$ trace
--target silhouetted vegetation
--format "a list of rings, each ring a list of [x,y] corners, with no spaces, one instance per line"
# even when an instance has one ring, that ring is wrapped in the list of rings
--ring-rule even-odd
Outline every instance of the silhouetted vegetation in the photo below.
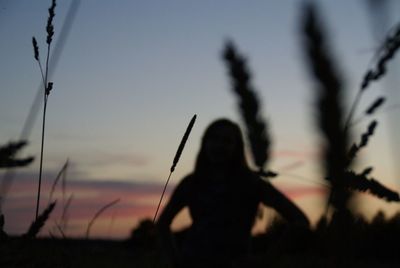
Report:
[[[260,174],[271,175],[264,172],[264,167],[268,162],[269,158],[270,142],[267,125],[264,119],[262,118],[260,108],[260,102],[250,82],[251,76],[249,71],[246,66],[246,60],[237,52],[233,42],[229,41],[226,45],[223,54],[224,59],[226,62],[232,82],[232,87],[233,91],[238,98],[239,110],[246,127],[248,139],[251,146],[251,150],[254,162],[259,169]]]
[[[107,209],[111,207],[120,201],[120,199],[116,199],[105,205],[98,210],[90,221],[87,228],[86,232],[86,236],[87,240],[89,238],[90,230],[92,226],[95,222],[98,217]]]
[[[41,229],[45,224],[54,208],[56,204],[56,202],[52,202],[54,203],[50,203],[47,208],[43,211],[43,213],[39,215],[31,225],[27,233],[23,235],[23,237],[30,238],[34,238],[39,233]]]
[[[53,87],[53,82],[48,82],[49,76],[48,77],[49,69],[49,62],[51,46],[52,40],[53,40],[54,30],[53,20],[55,16],[56,1],[52,0],[52,3],[48,11],[49,14],[46,27],[47,36],[46,40],[47,46],[47,54],[45,62],[45,70],[43,70],[42,65],[40,59],[39,48],[35,37],[32,37],[32,41],[34,52],[34,57],[37,62],[39,66],[43,84],[44,87],[43,90],[44,105],[43,110],[42,128],[41,143],[40,162],[39,173],[39,178],[37,198],[36,213],[36,220],[38,216],[40,204],[41,186],[43,163],[43,159],[45,136],[45,126],[46,118],[47,104],[48,98]]]
[[[342,96],[342,82],[332,55],[329,50],[324,30],[322,28],[314,6],[310,4],[306,4],[303,8],[303,35],[306,58],[310,70],[314,77],[315,84],[316,106],[315,110],[317,125],[325,141],[321,159],[325,172],[325,177],[329,182],[331,186],[331,194],[328,202],[332,204],[336,209],[341,210],[346,208],[350,193],[344,186],[345,182],[344,173],[348,168],[350,163],[346,160],[346,152],[348,145],[349,133],[345,131],[344,122]]]
[[[156,210],[155,214],[153,218],[153,223],[155,222],[157,217],[160,206],[167,187],[172,174],[173,173],[182,153],[189,136],[192,129],[196,120],[197,115],[195,114],[192,118],[187,127],[185,132],[179,145],[176,153],[174,157],[172,165],[170,169],[170,172],[165,184],[158,204]]]
[[[204,267],[310,267],[398,267],[400,262],[397,246],[400,235],[400,213],[387,219],[381,211],[370,221],[348,208],[350,197],[355,191],[368,193],[387,202],[400,202],[400,197],[397,192],[388,188],[372,177],[373,166],[366,167],[360,173],[354,170],[353,165],[361,151],[367,147],[378,126],[378,120],[371,120],[362,134],[354,142],[353,126],[362,120],[353,120],[362,95],[371,83],[380,80],[387,72],[387,63],[393,58],[400,47],[400,24],[393,28],[378,51],[376,61],[362,79],[356,96],[350,107],[346,109],[342,97],[344,89],[339,67],[316,7],[308,2],[302,6],[301,27],[300,37],[306,65],[311,74],[315,99],[315,123],[324,145],[320,161],[330,192],[326,205],[333,207],[332,214],[325,213],[313,228],[308,225],[308,219],[296,206],[269,183],[258,178],[278,176],[269,167],[271,140],[267,123],[261,113],[261,102],[251,82],[252,76],[245,58],[239,53],[232,40],[226,43],[222,54],[231,80],[232,91],[238,100],[239,112],[244,124],[254,163],[258,170],[253,172],[248,166],[244,154],[244,145],[238,125],[226,119],[220,119],[211,124],[204,134],[194,171],[179,184],[157,222],[157,214],[171,175],[178,162],[196,118],[196,114],[189,123],[175,156],[153,220],[144,218],[125,241],[89,240],[90,231],[97,218],[107,209],[117,203],[119,199],[113,201],[100,208],[88,224],[85,239],[71,239],[67,237],[68,211],[73,195],[64,203],[68,159],[53,182],[47,206],[39,216],[39,206],[47,99],[54,84],[48,81],[50,47],[54,33],[53,19],[56,2],[52,0],[46,28],[47,57],[44,71],[41,63],[37,38],[32,38],[34,59],[38,62],[44,86],[43,91],[44,103],[38,198],[36,217],[25,234],[14,236],[9,236],[4,228],[7,219],[0,209],[0,267],[183,267],[197,265],[193,260],[201,260]],[[33,162],[33,157],[20,158],[16,155],[28,142],[19,141],[0,146],[0,168],[14,168],[26,166]],[[58,239],[50,232],[50,238],[37,238],[43,227],[48,221],[56,205],[53,194],[60,180],[62,180],[63,208],[61,219],[55,222],[55,227],[64,239]],[[276,209],[280,213],[262,234],[250,237],[250,231],[256,216],[258,203],[263,203]],[[181,232],[172,232],[169,227],[176,214],[185,206],[189,207],[194,224]],[[367,106],[361,119],[373,116],[385,103],[386,97],[380,96]],[[3,195],[7,178],[3,179],[1,191]],[[212,176],[220,181],[211,181]]]
[[[312,4],[306,4],[303,9],[303,31],[306,55],[311,71],[315,77],[318,98],[316,110],[318,125],[325,139],[325,146],[323,160],[326,173],[326,179],[331,183],[331,190],[328,202],[328,206],[331,202],[335,209],[340,210],[346,210],[348,201],[351,194],[351,190],[368,191],[376,196],[384,199],[388,201],[400,201],[399,196],[396,192],[390,190],[373,179],[368,179],[367,176],[371,170],[358,174],[351,170],[351,165],[360,149],[366,146],[371,136],[373,135],[378,123],[374,119],[369,125],[366,132],[362,134],[360,143],[354,143],[348,150],[349,144],[349,138],[352,136],[350,132],[350,126],[353,114],[361,97],[361,93],[366,89],[368,82],[379,78],[381,75],[367,75],[364,79],[348,116],[348,119],[344,122],[343,111],[343,105],[341,99],[342,83],[335,66],[333,62],[333,58],[327,47],[325,35],[318,17],[315,8]],[[377,74],[384,73],[384,66],[389,58],[388,52],[392,57],[397,48],[389,42],[389,48],[379,60]],[[372,114],[384,103],[384,98],[380,97],[372,103],[366,111],[367,116]],[[368,71],[369,74],[374,71]]]
[[[17,158],[16,156],[19,151],[28,144],[27,143],[26,141],[20,141],[18,142],[11,142],[5,145],[1,146],[0,147],[0,168],[6,168],[23,167],[28,165],[32,163],[35,157]]]

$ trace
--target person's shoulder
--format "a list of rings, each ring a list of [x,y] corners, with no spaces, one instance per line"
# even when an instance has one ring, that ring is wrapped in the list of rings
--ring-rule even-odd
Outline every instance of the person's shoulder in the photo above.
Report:
[[[246,170],[243,175],[245,176],[247,181],[254,183],[258,183],[263,180],[261,178],[257,173],[257,172],[250,170]]]
[[[181,182],[186,183],[191,183],[194,179],[194,173],[190,173],[186,175],[181,179]]]
[[[261,194],[265,192],[266,191],[270,191],[271,187],[272,189],[273,187],[270,182],[259,175],[258,172],[252,171],[250,169],[250,171],[246,173],[246,181],[247,181],[249,186],[257,192],[261,193]]]
[[[173,195],[177,198],[181,198],[179,199],[185,198],[189,195],[190,195],[191,190],[193,189],[192,185],[193,177],[190,173],[189,175],[184,176],[176,185],[173,191]]]
[[[249,169],[250,170],[244,170],[242,171],[238,174],[241,179],[238,180],[240,187],[244,187],[253,189],[259,187],[260,183],[264,182],[263,181],[259,175],[255,172]]]
[[[191,184],[192,186],[194,179],[194,175],[195,174],[191,173],[187,175],[182,178],[178,185],[179,187],[184,188],[190,187]]]

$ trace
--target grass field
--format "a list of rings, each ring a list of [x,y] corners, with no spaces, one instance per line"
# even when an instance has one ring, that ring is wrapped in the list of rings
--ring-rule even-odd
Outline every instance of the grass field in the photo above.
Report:
[[[369,223],[362,218],[356,218],[350,214],[335,215],[329,224],[323,221],[313,230],[290,226],[281,220],[275,221],[265,234],[258,235],[252,238],[252,256],[243,262],[240,267],[397,267],[400,263],[397,245],[400,237],[400,214],[386,220],[382,214],[377,214],[373,221]],[[7,267],[148,267],[171,267],[163,258],[163,249],[159,247],[154,229],[148,224],[142,224],[133,233],[131,239],[114,241],[110,240],[67,239],[45,238],[26,240],[19,237],[9,238],[0,242],[0,267]],[[184,239],[185,231],[175,234],[178,244]]]

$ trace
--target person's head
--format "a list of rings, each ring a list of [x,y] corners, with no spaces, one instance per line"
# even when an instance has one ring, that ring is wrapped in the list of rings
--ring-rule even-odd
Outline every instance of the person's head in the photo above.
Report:
[[[227,119],[218,119],[210,124],[207,128],[202,138],[201,146],[199,154],[198,153],[195,169],[195,173],[207,173],[207,170],[214,167],[223,167],[233,171],[239,170],[247,168],[244,151],[244,144],[240,128],[237,124]]]

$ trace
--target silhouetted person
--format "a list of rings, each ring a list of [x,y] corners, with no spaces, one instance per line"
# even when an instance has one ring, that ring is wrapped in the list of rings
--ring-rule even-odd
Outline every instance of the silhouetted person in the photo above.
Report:
[[[197,158],[194,172],[186,177],[179,183],[159,218],[157,224],[161,232],[165,246],[164,250],[182,267],[232,267],[232,263],[245,258],[250,254],[250,248],[251,230],[255,220],[259,203],[275,208],[286,220],[308,226],[308,220],[301,210],[270,184],[264,181],[249,169],[245,159],[243,139],[238,125],[226,119],[220,119],[212,123],[207,129],[202,139],[201,147]],[[186,206],[189,208],[192,224],[179,251],[174,243],[170,229],[170,224],[179,211]]]

